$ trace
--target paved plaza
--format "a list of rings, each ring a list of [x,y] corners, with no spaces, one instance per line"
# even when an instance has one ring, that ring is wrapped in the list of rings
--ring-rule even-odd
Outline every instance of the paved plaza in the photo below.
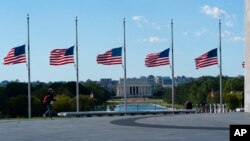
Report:
[[[161,115],[152,115],[130,116],[117,116],[95,117],[71,118],[54,118],[53,120],[47,119],[39,119],[37,118],[29,120],[0,120],[0,137],[1,141],[229,141],[229,126],[232,124],[250,124],[250,113],[236,112],[238,113],[197,114]]]

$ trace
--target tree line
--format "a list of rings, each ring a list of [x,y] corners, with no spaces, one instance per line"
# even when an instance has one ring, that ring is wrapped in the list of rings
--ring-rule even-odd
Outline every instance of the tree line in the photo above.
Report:
[[[32,84],[31,90],[32,96],[31,100],[32,116],[34,117],[41,116],[43,109],[42,101],[44,96],[48,94],[48,88],[52,88],[54,91],[56,101],[54,102],[53,107],[53,113],[55,114],[59,112],[66,111],[76,111],[76,82],[51,82],[49,83],[37,82]],[[28,110],[27,87],[27,83],[15,81],[9,83],[4,87],[0,87],[0,117],[9,117],[13,118],[18,117],[27,117]],[[102,110],[106,106],[104,105],[108,99],[115,96],[115,92],[112,90],[105,89],[95,82],[89,81],[84,82],[86,83],[79,83],[79,95],[80,110],[83,111]],[[95,96],[90,97],[91,92]]]
[[[220,102],[220,95],[219,88],[220,90],[219,81],[219,76],[217,77],[208,76],[204,76],[198,78],[194,81],[176,86],[175,89],[175,103],[183,105],[187,100],[192,102],[194,105],[199,104],[203,101],[209,104],[221,103]],[[244,78],[243,76],[233,77],[229,77],[226,76],[222,77],[222,88],[223,92],[222,95],[223,103],[227,104],[230,109],[234,110],[236,108],[245,106],[244,105]],[[171,103],[172,97],[171,88],[156,87],[155,89],[154,87],[153,93],[155,97],[163,98],[166,102]]]
[[[42,101],[43,98],[47,93],[48,88],[53,88],[55,95],[56,100],[53,105],[53,113],[55,114],[59,112],[72,111],[76,111],[76,82],[51,82],[49,83],[37,82],[32,84],[31,90],[32,94],[31,105],[33,117],[41,116],[43,108]],[[219,86],[219,77],[204,76],[196,79],[188,83],[182,84],[175,86],[175,103],[180,105],[184,105],[187,100],[192,102],[194,106],[202,101],[204,101],[209,104],[220,103]],[[27,87],[27,83],[15,81],[9,83],[5,86],[0,88],[0,118],[3,117],[27,117],[28,110]],[[107,101],[108,100],[115,97],[116,93],[114,89],[108,89],[101,87],[98,83],[91,81],[87,81],[79,84],[79,97],[80,111],[86,111],[105,110]],[[224,76],[222,81],[223,83],[223,103],[226,103],[230,109],[234,110],[235,108],[244,106],[244,76],[234,77],[230,77]],[[168,103],[172,103],[172,97],[171,88],[165,88],[161,86],[154,86],[152,90],[153,97],[162,99]],[[93,93],[94,97],[92,99],[89,95]]]

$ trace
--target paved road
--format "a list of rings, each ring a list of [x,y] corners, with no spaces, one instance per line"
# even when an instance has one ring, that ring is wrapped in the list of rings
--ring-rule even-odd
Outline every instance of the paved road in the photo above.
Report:
[[[67,118],[57,118],[53,120],[47,119],[17,120],[0,120],[0,141],[51,141],[94,141],[184,141],[229,141],[229,124],[250,124],[250,113],[224,113],[222,114],[197,114],[177,115],[133,116],[117,116],[111,117]]]

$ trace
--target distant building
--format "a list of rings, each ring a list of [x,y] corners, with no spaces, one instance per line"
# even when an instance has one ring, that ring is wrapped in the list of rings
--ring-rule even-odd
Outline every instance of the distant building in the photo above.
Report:
[[[175,83],[176,87],[177,85],[187,83],[195,80],[195,78],[182,76],[178,76],[176,77],[175,78]],[[161,77],[162,82],[162,86],[165,87],[172,87],[172,78],[168,77]]]
[[[145,80],[147,80],[147,77],[145,76],[141,76],[140,79]]]
[[[192,81],[195,80],[194,78],[190,77],[181,76],[177,76],[175,79],[176,85],[181,84],[187,83]]]
[[[106,88],[107,87],[112,84],[112,79],[110,78],[103,78],[101,79],[100,80],[100,84],[101,86]]]
[[[148,82],[152,85],[155,85],[155,77],[153,75],[149,75],[147,78]]]
[[[172,79],[169,77],[162,77],[162,86],[165,87],[172,87]]]
[[[155,81],[156,85],[162,85],[162,77],[161,76],[157,76],[156,78],[155,76]]]
[[[136,78],[132,78],[134,79],[127,79],[126,82],[126,89],[127,97],[139,97],[148,96],[152,96],[152,92],[151,85],[146,79]],[[120,79],[119,83],[117,85],[117,96],[120,97],[124,97],[124,79]]]

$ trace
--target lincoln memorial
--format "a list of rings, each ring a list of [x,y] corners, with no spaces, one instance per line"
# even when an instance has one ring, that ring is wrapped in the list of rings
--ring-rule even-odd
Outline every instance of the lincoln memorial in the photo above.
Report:
[[[145,79],[141,79],[134,78],[130,79],[126,79],[126,89],[127,97],[139,97],[148,96],[152,96],[151,84]],[[118,84],[117,87],[117,95],[115,96],[122,97],[124,96],[124,80],[122,79],[120,79]]]

